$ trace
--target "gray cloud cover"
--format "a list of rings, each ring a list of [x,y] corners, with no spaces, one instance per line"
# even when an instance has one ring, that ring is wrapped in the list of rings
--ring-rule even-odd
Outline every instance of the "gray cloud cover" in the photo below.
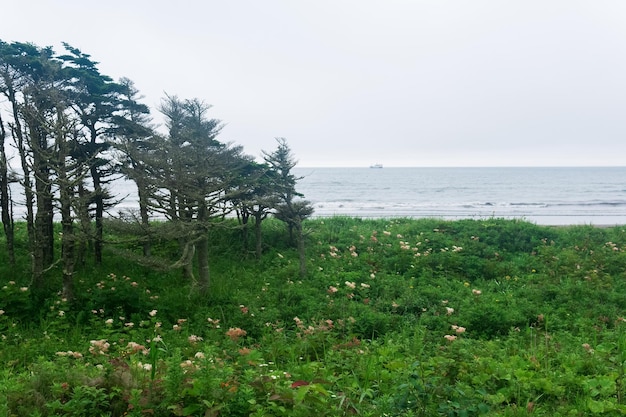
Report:
[[[213,105],[212,116],[226,122],[221,139],[242,144],[248,153],[256,156],[275,147],[274,136],[286,137],[303,166],[365,166],[378,161],[388,166],[435,166],[624,165],[626,149],[626,1],[527,1],[315,0],[178,1],[114,0],[108,2],[24,0],[3,4],[0,38],[5,41],[30,41],[40,46],[53,45],[58,51],[63,40],[99,60],[102,72],[115,78],[125,76],[133,79],[151,107],[156,107],[165,92],[184,98],[198,97]]]

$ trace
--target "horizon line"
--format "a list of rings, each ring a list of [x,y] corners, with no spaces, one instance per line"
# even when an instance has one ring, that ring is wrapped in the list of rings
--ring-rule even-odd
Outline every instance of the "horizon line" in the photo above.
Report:
[[[411,166],[397,165],[385,166],[381,169],[410,168],[626,168],[626,165],[516,165],[512,166],[496,165],[486,165],[482,166],[472,165],[433,165]],[[311,168],[356,169],[361,168],[366,169],[370,169],[373,167],[367,165],[349,166],[329,166],[297,165],[293,168],[309,169]]]

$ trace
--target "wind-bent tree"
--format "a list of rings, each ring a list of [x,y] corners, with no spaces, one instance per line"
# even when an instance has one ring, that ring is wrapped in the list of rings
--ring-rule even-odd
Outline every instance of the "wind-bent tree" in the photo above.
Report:
[[[236,193],[232,200],[239,221],[242,226],[242,238],[244,245],[244,250],[248,252],[248,228],[250,219],[254,219],[253,225],[254,231],[255,245],[254,252],[257,259],[261,258],[262,252],[262,222],[272,213],[278,202],[278,196],[274,188],[274,182],[275,172],[271,170],[267,164],[262,164],[252,161],[244,166],[241,175],[234,188]]]
[[[166,96],[160,108],[165,117],[169,135],[165,137],[155,137],[155,149],[145,153],[144,165],[148,174],[151,206],[153,210],[165,216],[169,221],[169,229],[179,242],[180,250],[180,260],[174,265],[182,267],[186,277],[196,284],[201,292],[208,291],[210,282],[208,229],[216,225],[232,208],[228,191],[239,175],[239,171],[249,159],[243,155],[242,148],[221,143],[216,138],[222,127],[219,120],[207,118],[207,113],[210,107],[197,99],[181,100],[174,96]],[[193,259],[197,259],[198,279],[193,272]]]
[[[51,162],[55,158],[53,145],[54,141],[50,127],[57,114],[56,106],[59,102],[60,92],[64,87],[63,68],[55,58],[51,48],[40,49],[31,44],[17,43],[7,44],[3,43],[0,58],[0,68],[2,68],[2,92],[8,100],[12,118],[8,125],[19,152],[23,172],[22,183],[25,190],[28,234],[33,266],[33,283],[37,289],[42,287],[44,271],[54,262],[54,252],[53,217],[54,213],[53,194],[53,176]]]
[[[153,144],[151,140],[155,135],[149,114],[149,108],[138,101],[142,99],[134,84],[130,79],[122,78],[119,82],[122,87],[119,97],[122,109],[113,117],[114,126],[110,133],[115,147],[120,153],[120,171],[128,179],[135,183],[137,190],[139,209],[139,223],[142,229],[141,234],[144,238],[143,245],[143,256],[149,257],[151,253],[150,228],[149,187],[150,183],[147,177],[147,169],[145,165],[147,158],[143,156],[153,150]]]
[[[264,158],[274,172],[275,180],[273,185],[278,198],[278,203],[276,206],[276,217],[286,223],[289,231],[290,241],[294,241],[294,233],[299,254],[300,266],[300,276],[306,276],[305,236],[303,228],[303,221],[311,216],[314,210],[312,205],[307,201],[302,199],[303,195],[297,192],[295,187],[297,182],[300,178],[296,177],[291,171],[297,163],[293,156],[290,148],[284,138],[277,138],[278,146],[274,152],[270,153],[264,152]]]
[[[91,184],[93,191],[89,193],[83,184],[80,190],[82,206],[81,210],[84,227],[91,224],[87,222],[90,205],[94,205],[95,230],[93,236],[94,257],[97,264],[102,262],[103,230],[103,219],[106,208],[114,205],[110,202],[112,198],[107,188],[115,171],[111,159],[104,155],[111,145],[105,140],[108,132],[112,130],[116,112],[121,108],[120,95],[125,88],[121,85],[116,83],[109,77],[100,73],[97,67],[98,63],[93,61],[89,55],[82,52],[78,49],[64,43],[67,53],[57,58],[63,62],[65,71],[71,83],[70,91],[72,95],[71,107],[75,112],[85,133],[78,136],[73,148],[74,157],[83,159],[83,163],[89,165]],[[90,236],[89,230],[85,230],[86,234]]]
[[[104,140],[112,129],[114,116],[125,106],[119,101],[121,86],[99,73],[95,62],[78,50],[65,44],[68,54],[57,57],[51,47],[41,48],[31,44],[15,42],[10,44],[0,41],[0,93],[6,98],[8,111],[2,115],[0,148],[0,202],[5,230],[12,225],[8,204],[7,173],[2,167],[7,168],[4,140],[10,135],[17,150],[21,167],[20,183],[24,190],[29,247],[32,261],[33,290],[41,294],[45,289],[44,274],[59,263],[63,266],[63,294],[72,297],[77,244],[82,243],[83,237],[75,232],[76,214],[86,226],[85,230],[91,229],[90,206],[94,204],[96,229],[94,244],[96,261],[100,261],[102,254],[102,218],[106,205],[107,196],[105,188],[111,164],[105,153],[109,145]],[[53,224],[54,214],[60,214],[62,231],[61,238],[61,256],[55,262]],[[86,192],[88,186],[93,186],[94,192]]]

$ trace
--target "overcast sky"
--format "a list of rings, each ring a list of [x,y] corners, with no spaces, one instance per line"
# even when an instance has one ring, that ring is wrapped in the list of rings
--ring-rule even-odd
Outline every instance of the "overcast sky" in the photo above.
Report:
[[[53,47],[60,53],[63,40],[99,61],[101,72],[116,79],[123,76],[132,79],[154,113],[165,92],[183,98],[199,98],[212,105],[211,116],[226,123],[220,140],[243,145],[246,153],[259,157],[262,150],[274,150],[276,137],[285,137],[302,166],[367,166],[376,162],[389,166],[559,166],[626,165],[626,0],[523,0],[454,0],[208,0],[204,1],[114,0],[100,2],[85,0],[24,0],[3,2],[1,9],[0,39]]]

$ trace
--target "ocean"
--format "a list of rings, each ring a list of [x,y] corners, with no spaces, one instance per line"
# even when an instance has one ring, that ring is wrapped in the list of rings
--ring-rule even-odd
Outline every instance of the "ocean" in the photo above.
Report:
[[[390,218],[399,217],[456,219],[471,218],[476,219],[497,218],[520,219],[543,225],[591,224],[596,225],[626,225],[626,167],[570,167],[540,168],[527,168],[295,168],[294,173],[301,178],[296,188],[315,206],[315,217],[342,216],[369,218]]]
[[[394,218],[398,217],[456,219],[470,218],[475,219],[499,218],[520,219],[543,225],[589,224],[596,225],[626,225],[626,167],[576,168],[385,168],[294,168],[293,173],[300,178],[296,187],[315,207],[314,217],[342,216],[368,218]],[[109,214],[115,215],[120,211],[137,209],[136,190],[133,183],[119,179],[111,185],[112,194],[123,200],[116,207],[109,209]],[[16,219],[23,216],[23,206],[17,205],[15,209]],[[19,199],[21,192],[15,190],[13,197]]]

